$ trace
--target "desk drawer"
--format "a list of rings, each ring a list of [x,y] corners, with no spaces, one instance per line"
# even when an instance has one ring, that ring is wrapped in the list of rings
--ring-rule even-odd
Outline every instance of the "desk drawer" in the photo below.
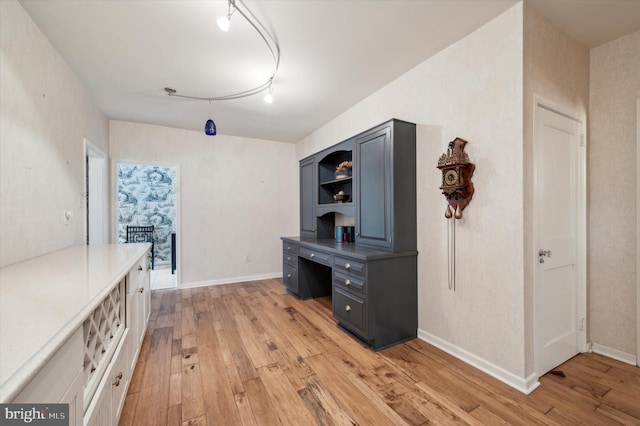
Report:
[[[362,300],[334,286],[332,299],[333,305],[333,314],[338,320],[354,327],[362,333],[366,333],[365,326],[365,302]]]
[[[366,268],[366,264],[357,260],[336,256],[335,255],[333,264],[335,268],[343,272],[347,272],[350,274],[354,274],[364,276]]]
[[[298,245],[288,242],[284,241],[286,242],[283,242],[283,251],[294,255],[297,255],[298,251]]]
[[[365,281],[361,278],[349,276],[336,271],[334,271],[333,280],[334,283],[345,287],[351,291],[356,291],[362,293],[365,291]]]
[[[297,269],[285,263],[283,266],[283,284],[290,290],[298,294],[298,288]]]
[[[149,262],[149,258],[150,254],[146,253],[143,257],[141,257],[138,261],[134,267],[130,270],[129,274],[129,278],[130,288],[138,287],[138,281],[148,275],[150,269]]]
[[[298,255],[311,260],[315,262],[330,266],[331,264],[331,254],[327,253],[321,251],[310,249],[306,247],[299,247]]]
[[[284,252],[283,253],[283,260],[284,264],[286,264],[290,265],[294,267],[297,267],[298,258],[297,255],[292,254],[286,251]]]

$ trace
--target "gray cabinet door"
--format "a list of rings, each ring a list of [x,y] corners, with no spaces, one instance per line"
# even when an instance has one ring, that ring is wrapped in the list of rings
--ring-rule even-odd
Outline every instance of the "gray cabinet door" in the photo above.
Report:
[[[315,196],[316,192],[315,161],[314,157],[300,162],[300,226],[301,235],[312,237],[316,237],[316,218],[315,209],[316,203]]]
[[[356,138],[356,184],[358,189],[357,194],[358,200],[356,208],[356,243],[387,248],[391,247],[392,225],[392,175],[391,127],[387,123],[385,127],[377,128]]]

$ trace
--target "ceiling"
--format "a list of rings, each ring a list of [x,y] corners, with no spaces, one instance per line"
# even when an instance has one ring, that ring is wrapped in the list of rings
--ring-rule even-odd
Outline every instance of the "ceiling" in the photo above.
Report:
[[[227,12],[227,0],[196,1],[146,0],[115,1],[111,0],[21,0],[21,4],[88,89],[97,105],[109,119],[148,123],[201,131],[210,114],[216,122],[218,133],[295,143],[383,86],[513,6],[518,0],[260,0],[236,0],[240,8],[249,8],[261,21],[277,41],[281,50],[280,65],[273,87],[274,103],[266,104],[260,95],[234,100],[207,102],[168,97],[163,88],[170,87],[182,94],[210,98],[250,89],[266,82],[273,71],[273,59],[261,38],[238,13],[233,14],[229,33],[221,32],[214,21]],[[525,0],[586,47],[593,47],[640,29],[640,0]]]

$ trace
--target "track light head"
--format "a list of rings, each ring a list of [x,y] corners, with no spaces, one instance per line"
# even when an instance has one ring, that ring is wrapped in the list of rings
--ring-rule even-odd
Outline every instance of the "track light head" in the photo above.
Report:
[[[221,17],[217,19],[217,23],[219,27],[222,31],[227,32],[229,31],[231,16],[235,11],[236,10],[235,5],[235,0],[229,0],[228,3],[228,13],[224,16]]]
[[[227,16],[220,17],[217,19],[217,23],[219,27],[222,31],[228,32],[229,31],[230,23],[230,15],[225,15]]]

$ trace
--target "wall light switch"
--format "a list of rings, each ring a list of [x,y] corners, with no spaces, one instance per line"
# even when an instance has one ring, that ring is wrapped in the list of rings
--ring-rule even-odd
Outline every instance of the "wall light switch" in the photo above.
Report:
[[[72,221],[73,217],[73,212],[71,211],[65,211],[64,214],[64,219],[63,221],[64,225],[68,225],[71,219]]]

